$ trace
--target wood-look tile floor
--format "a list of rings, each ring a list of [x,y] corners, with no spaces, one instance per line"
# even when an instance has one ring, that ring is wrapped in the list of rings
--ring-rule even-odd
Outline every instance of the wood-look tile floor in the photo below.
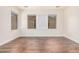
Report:
[[[64,37],[21,37],[19,38],[18,38],[0,47],[0,53],[78,53],[79,51],[79,44],[74,42],[73,41],[68,39]]]

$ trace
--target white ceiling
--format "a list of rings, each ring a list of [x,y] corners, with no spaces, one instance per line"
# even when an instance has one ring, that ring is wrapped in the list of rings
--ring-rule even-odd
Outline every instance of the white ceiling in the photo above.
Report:
[[[65,6],[18,6],[19,9],[25,10],[36,9],[61,9]]]

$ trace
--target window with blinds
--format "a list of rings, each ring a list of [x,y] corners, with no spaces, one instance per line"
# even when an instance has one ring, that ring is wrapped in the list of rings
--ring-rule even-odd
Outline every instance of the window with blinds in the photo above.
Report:
[[[12,12],[11,13],[11,30],[16,30],[17,28],[17,14],[16,14]]]
[[[56,29],[56,15],[49,15],[48,18],[48,29]]]
[[[34,15],[28,15],[28,29],[35,29],[36,27],[36,16]]]

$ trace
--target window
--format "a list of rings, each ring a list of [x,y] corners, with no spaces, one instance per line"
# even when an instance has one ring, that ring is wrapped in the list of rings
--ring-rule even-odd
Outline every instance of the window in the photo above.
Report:
[[[56,29],[56,15],[49,15],[48,18],[48,29]]]
[[[28,29],[35,29],[36,27],[36,16],[32,15],[29,15],[28,18]]]
[[[12,12],[11,13],[11,30],[16,30],[17,28],[17,14],[16,14]]]

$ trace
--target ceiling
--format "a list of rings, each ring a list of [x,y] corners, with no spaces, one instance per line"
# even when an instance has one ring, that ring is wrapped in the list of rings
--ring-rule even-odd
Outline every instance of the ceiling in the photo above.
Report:
[[[65,6],[18,6],[19,9],[25,10],[36,9],[61,9]]]

